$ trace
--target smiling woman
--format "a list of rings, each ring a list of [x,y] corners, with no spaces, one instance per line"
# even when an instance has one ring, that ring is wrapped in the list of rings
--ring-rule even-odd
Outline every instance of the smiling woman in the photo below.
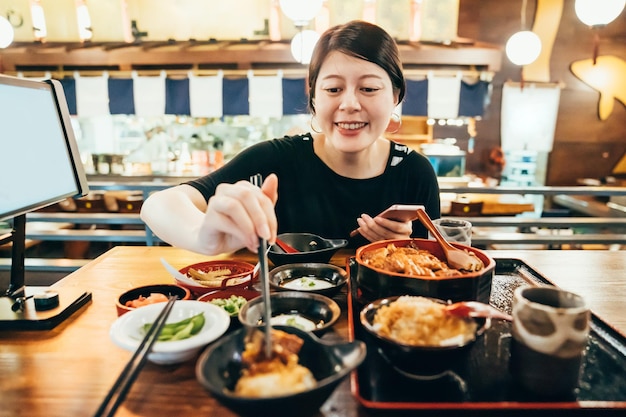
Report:
[[[379,26],[363,21],[353,21],[331,28],[322,35],[314,51],[309,70],[309,107],[320,130],[313,133],[260,142],[243,150],[226,165],[205,177],[151,195],[142,206],[142,218],[158,236],[172,245],[207,254],[228,252],[245,247],[256,252],[259,236],[273,243],[279,233],[312,233],[328,239],[345,239],[351,248],[368,242],[395,238],[426,237],[426,231],[419,221],[397,221],[376,215],[386,208],[397,203],[424,205],[432,219],[440,216],[439,188],[434,170],[426,157],[384,137],[387,127],[398,128],[392,121],[395,107],[403,99],[406,88],[398,48],[393,38]],[[260,189],[243,180],[260,173],[265,181]],[[349,236],[355,228],[359,233]]]

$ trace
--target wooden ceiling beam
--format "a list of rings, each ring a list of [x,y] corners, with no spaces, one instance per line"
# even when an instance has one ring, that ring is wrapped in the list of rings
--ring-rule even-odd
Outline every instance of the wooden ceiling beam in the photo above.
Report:
[[[116,66],[127,69],[137,66],[206,65],[222,65],[246,69],[257,66],[282,68],[281,66],[293,67],[295,63],[291,54],[289,42],[249,41],[194,41],[180,42],[173,41],[151,42],[86,44],[72,43],[38,44],[16,44],[0,51],[0,55],[4,72],[24,71],[31,67],[95,67],[111,67]],[[421,43],[400,43],[399,47],[402,61],[407,66],[439,66],[480,68],[490,71],[497,71],[501,69],[502,51],[491,45],[476,43],[472,45],[461,43],[446,46]]]

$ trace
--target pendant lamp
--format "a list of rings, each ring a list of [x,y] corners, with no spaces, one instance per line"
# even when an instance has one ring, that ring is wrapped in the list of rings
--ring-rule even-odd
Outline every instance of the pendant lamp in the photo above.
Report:
[[[533,32],[525,29],[526,25],[526,9],[527,1],[523,0],[520,15],[521,13],[521,30],[510,37],[506,44],[505,51],[507,56],[512,63],[516,65],[522,66],[530,64],[538,58],[541,52],[541,39]]]
[[[597,60],[599,47],[599,29],[607,25],[617,18],[622,12],[626,4],[626,0],[576,0],[574,5],[576,14],[579,20],[591,28],[593,32],[593,64],[595,65]]]
[[[0,49],[8,47],[13,41],[14,37],[14,31],[12,26],[10,22],[4,17],[0,15]]]

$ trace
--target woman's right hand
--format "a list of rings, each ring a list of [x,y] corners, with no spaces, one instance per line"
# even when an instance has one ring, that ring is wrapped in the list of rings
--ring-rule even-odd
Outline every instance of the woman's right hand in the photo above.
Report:
[[[277,232],[277,221],[274,208],[277,199],[278,177],[272,173],[265,180],[260,189],[247,181],[240,181],[234,184],[220,184],[216,189],[215,195],[207,202],[198,190],[188,185],[182,185],[163,190],[153,194],[144,202],[141,212],[141,218],[159,238],[171,245],[206,255],[214,255],[235,251],[245,247],[256,253],[258,249],[258,240],[261,236],[273,245]]]
[[[247,181],[240,181],[234,184],[219,184],[214,195],[209,200],[198,235],[198,244],[204,248],[204,252],[214,254],[234,251],[245,247],[254,252],[258,251],[259,237],[265,239],[270,243],[274,243],[277,232],[277,221],[274,208],[277,199],[278,179],[275,174],[271,174],[265,180],[260,188]]]

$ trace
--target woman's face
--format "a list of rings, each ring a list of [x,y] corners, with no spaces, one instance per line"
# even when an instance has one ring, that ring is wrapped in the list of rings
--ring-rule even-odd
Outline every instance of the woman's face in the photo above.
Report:
[[[343,152],[358,152],[368,147],[380,137],[387,127],[397,102],[397,94],[394,93],[391,81],[385,70],[373,63],[335,51],[329,54],[321,66],[315,88],[315,122],[335,148]]]

